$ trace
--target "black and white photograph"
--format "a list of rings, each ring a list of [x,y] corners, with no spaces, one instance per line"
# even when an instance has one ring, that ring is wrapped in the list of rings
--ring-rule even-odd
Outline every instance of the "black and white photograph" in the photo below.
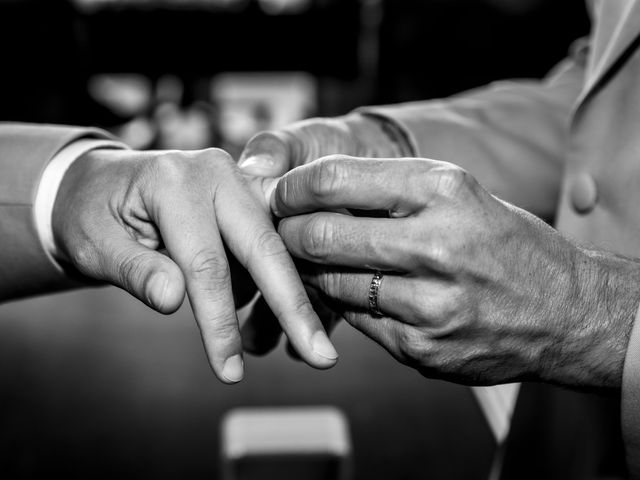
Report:
[[[0,357],[0,480],[640,480],[640,0],[0,0]]]

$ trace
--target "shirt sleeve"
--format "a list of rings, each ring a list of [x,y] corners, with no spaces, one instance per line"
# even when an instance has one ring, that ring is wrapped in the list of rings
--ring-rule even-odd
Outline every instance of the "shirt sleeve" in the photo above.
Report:
[[[86,280],[70,269],[67,275],[55,267],[45,252],[36,227],[34,211],[34,204],[42,174],[56,155],[68,146],[82,139],[115,140],[109,133],[97,128],[9,122],[0,122],[0,233],[0,303],[29,296],[85,286]]]
[[[122,143],[110,140],[84,138],[77,140],[66,146],[55,155],[44,170],[37,188],[34,204],[34,218],[36,230],[45,252],[52,263],[58,270],[63,271],[57,260],[66,260],[55,244],[52,225],[52,215],[56,196],[64,175],[73,163],[89,151],[97,149],[123,149],[128,148]]]

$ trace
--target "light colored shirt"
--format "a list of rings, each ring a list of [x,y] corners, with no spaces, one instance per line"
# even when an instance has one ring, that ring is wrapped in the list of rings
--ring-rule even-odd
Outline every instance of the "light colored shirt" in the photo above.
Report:
[[[56,245],[52,225],[52,216],[56,197],[64,176],[73,163],[91,150],[100,149],[124,149],[129,148],[122,143],[111,140],[83,138],[68,145],[58,152],[45,169],[38,185],[34,206],[35,225],[41,242],[46,253],[53,265],[62,270],[58,260],[65,260],[64,256]]]

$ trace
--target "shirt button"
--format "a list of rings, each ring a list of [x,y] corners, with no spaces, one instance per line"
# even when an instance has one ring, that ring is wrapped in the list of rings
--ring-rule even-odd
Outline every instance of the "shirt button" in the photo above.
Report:
[[[593,177],[586,173],[581,173],[575,177],[570,187],[570,199],[573,207],[579,214],[586,214],[592,211],[596,205],[598,197],[597,185]]]

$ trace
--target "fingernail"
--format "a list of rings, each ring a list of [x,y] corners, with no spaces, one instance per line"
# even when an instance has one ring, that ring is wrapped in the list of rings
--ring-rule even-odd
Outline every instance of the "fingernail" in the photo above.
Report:
[[[238,354],[231,357],[226,360],[222,371],[222,375],[226,381],[235,383],[239,382],[243,379],[244,373],[244,364],[241,355]]]
[[[326,359],[332,360],[336,360],[338,358],[338,354],[334,347],[324,332],[317,331],[312,338],[312,348],[315,353],[320,356]]]
[[[260,176],[273,176],[272,170],[273,171],[275,164],[273,158],[266,156],[251,156],[241,161],[238,165],[241,170],[245,173]]]
[[[169,282],[168,274],[161,272],[153,275],[148,284],[147,289],[147,298],[150,304],[157,308],[161,308],[164,306],[166,294]]]
[[[280,213],[276,207],[276,189],[280,178],[275,178],[264,183],[264,191],[265,199],[271,210],[273,214],[278,217],[282,217]]]

